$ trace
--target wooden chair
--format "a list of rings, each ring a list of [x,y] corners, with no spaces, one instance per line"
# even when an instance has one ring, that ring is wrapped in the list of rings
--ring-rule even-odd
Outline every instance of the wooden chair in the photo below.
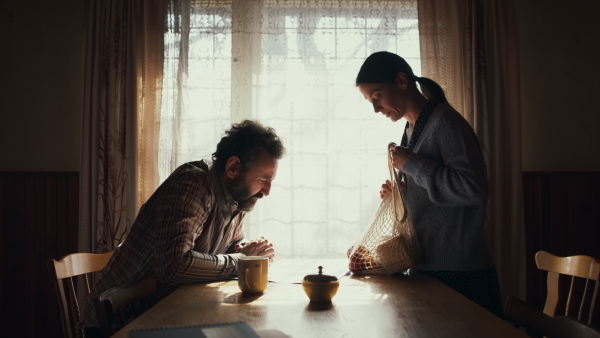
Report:
[[[148,275],[129,287],[115,287],[105,291],[98,298],[94,300],[97,318],[102,327],[105,336],[109,336],[113,334],[139,314],[140,310],[147,309],[142,305],[142,309],[138,308],[137,301],[150,294],[156,291],[156,280],[154,275]]]
[[[600,338],[600,331],[582,322],[578,321],[573,318],[562,316],[551,317],[527,303],[516,297],[510,297],[506,298],[504,314],[506,319],[514,323],[527,329],[527,333],[532,337],[539,337],[544,336],[550,338],[570,338],[574,337],[583,338]]]
[[[80,318],[79,306],[74,283],[74,279],[78,276],[83,275],[86,285],[86,289],[89,296],[91,285],[88,274],[102,270],[109,260],[113,252],[102,253],[104,254],[76,253],[68,255],[58,260],[50,259],[47,264],[50,277],[54,282],[61,318],[64,336],[71,338],[84,336],[81,330],[76,329],[76,325]]]
[[[600,263],[597,259],[587,256],[580,255],[576,256],[560,257],[544,251],[539,251],[535,257],[537,267],[542,270],[548,271],[547,282],[547,298],[543,312],[550,316],[563,315],[568,317],[572,317],[591,325],[600,282]],[[565,299],[564,295],[566,289],[559,284],[559,280],[563,280],[567,277],[571,282]],[[559,309],[559,305],[563,306],[564,303],[564,311]],[[573,310],[576,306],[577,310]]]

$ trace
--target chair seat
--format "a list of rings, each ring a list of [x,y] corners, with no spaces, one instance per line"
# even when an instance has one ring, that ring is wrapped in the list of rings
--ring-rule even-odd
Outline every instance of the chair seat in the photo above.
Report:
[[[600,338],[600,332],[594,328],[573,318],[562,316],[551,317],[527,303],[516,297],[511,296],[506,299],[505,306],[505,318],[514,323],[527,329],[529,335],[533,337],[539,337],[544,336],[550,338],[570,338],[574,337],[583,338]]]
[[[140,309],[137,301],[150,294],[156,291],[156,281],[155,276],[151,274],[144,277],[134,284],[126,287],[114,287],[103,292],[98,298],[94,300],[97,318],[102,327],[104,334],[108,336],[113,334],[128,322],[133,319],[139,314],[140,310],[145,310],[145,308]],[[126,307],[129,307],[126,312],[125,309]]]

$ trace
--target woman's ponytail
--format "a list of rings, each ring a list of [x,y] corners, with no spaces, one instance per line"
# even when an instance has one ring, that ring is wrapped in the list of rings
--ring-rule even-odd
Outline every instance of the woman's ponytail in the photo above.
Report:
[[[429,100],[436,100],[447,105],[449,105],[448,101],[442,88],[438,83],[428,78],[424,77],[416,77],[416,80],[419,84],[422,92],[425,97]]]
[[[449,105],[448,101],[443,90],[439,84],[428,78],[415,76],[412,69],[405,59],[396,54],[384,51],[380,51],[372,54],[366,59],[360,69],[356,79],[357,86],[363,83],[395,83],[397,74],[401,72],[406,75],[411,85],[417,86],[415,82],[419,83],[423,95],[429,100],[434,100]]]

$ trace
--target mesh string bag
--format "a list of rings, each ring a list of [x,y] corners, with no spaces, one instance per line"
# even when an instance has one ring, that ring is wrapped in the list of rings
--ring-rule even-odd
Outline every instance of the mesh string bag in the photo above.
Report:
[[[404,200],[399,190],[399,175],[391,162],[391,158],[388,153],[388,164],[392,185],[392,193],[387,194],[383,199],[371,223],[355,244],[348,250],[349,266],[350,271],[357,274],[394,274],[414,266],[420,258],[419,244],[412,224],[406,210]]]

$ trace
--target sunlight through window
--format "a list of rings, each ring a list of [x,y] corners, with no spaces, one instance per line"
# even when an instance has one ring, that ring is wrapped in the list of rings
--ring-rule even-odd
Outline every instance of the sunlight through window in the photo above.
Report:
[[[245,220],[246,233],[249,238],[264,236],[274,243],[278,257],[289,258],[311,257],[344,258],[348,248],[369,224],[379,204],[379,187],[389,176],[386,157],[387,143],[400,142],[405,122],[392,123],[380,114],[374,114],[372,106],[364,100],[353,82],[365,57],[376,51],[387,50],[405,57],[418,76],[420,72],[419,42],[416,1],[265,1],[260,8],[255,1],[203,1],[192,4],[189,21],[173,22],[165,37],[164,95],[161,116],[159,165],[161,182],[178,166],[188,161],[209,159],[223,133],[232,123],[247,119],[256,119],[276,129],[288,150],[281,162],[270,196],[261,200]]]

